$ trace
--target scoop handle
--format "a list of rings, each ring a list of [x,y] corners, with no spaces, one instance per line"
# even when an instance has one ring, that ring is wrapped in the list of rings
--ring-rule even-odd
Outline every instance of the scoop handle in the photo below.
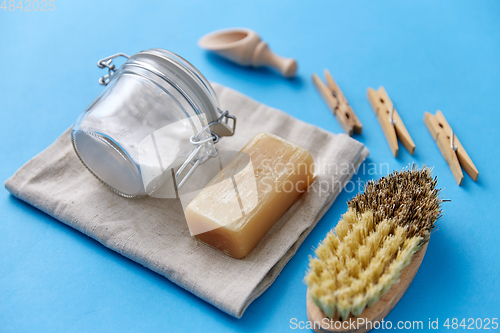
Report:
[[[274,68],[280,72],[283,76],[288,78],[295,76],[298,66],[296,60],[291,58],[286,58],[278,55],[271,51],[266,43],[261,41],[257,46],[254,52],[253,59],[253,64],[255,67],[264,66],[269,66]]]

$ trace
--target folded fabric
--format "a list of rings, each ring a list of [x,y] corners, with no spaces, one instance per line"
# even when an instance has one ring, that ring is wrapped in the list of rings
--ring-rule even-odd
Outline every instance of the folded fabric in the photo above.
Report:
[[[213,84],[222,108],[238,118],[238,127],[234,137],[222,139],[217,145],[220,150],[237,151],[258,132],[269,132],[282,137],[308,150],[313,156],[316,166],[315,179],[309,190],[301,196],[252,251],[244,259],[234,259],[198,241],[190,235],[179,199],[144,198],[136,199],[126,199],[115,194],[88,172],[79,160],[72,148],[69,128],[54,143],[19,169],[4,185],[15,196],[98,241],[107,247],[125,256],[164,276],[171,281],[229,314],[239,318],[251,302],[260,295],[271,285],[305,238],[331,205],[346,183],[368,154],[368,150],[359,142],[343,134],[336,135],[296,119],[283,112],[257,102],[229,88]]]

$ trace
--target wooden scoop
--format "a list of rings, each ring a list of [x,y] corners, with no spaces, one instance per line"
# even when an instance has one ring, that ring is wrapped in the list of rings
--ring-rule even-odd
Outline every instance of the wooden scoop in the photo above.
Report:
[[[198,41],[198,45],[202,48],[208,50],[236,63],[245,66],[252,66],[256,67],[265,66],[269,66],[274,68],[280,72],[284,77],[292,77],[296,74],[297,68],[297,64],[295,60],[290,58],[285,58],[275,54],[269,48],[267,43],[263,42],[256,32],[252,30],[244,28],[233,28],[231,29],[226,29],[213,32],[204,36]]]
[[[367,322],[374,324],[381,321],[392,309],[402,297],[414,278],[420,266],[426,251],[428,243],[426,243],[418,252],[414,254],[409,265],[404,268],[400,276],[399,282],[393,284],[391,288],[371,307],[366,308],[358,317],[353,317],[351,314],[347,320],[348,324],[350,320],[357,323],[358,318],[364,319],[364,325],[361,325],[355,329],[350,329],[346,323],[347,330],[342,328],[342,323],[338,317],[330,319],[325,316],[321,309],[312,302],[309,295],[309,289],[307,292],[307,315],[310,322],[312,323],[316,322],[318,324],[312,329],[317,333],[339,332],[350,333],[363,333],[369,331],[372,327],[366,325]]]

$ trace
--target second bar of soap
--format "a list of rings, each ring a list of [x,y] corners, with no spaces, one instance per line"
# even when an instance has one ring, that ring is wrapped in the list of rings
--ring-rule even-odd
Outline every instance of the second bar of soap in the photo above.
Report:
[[[186,207],[185,214],[190,231],[195,237],[209,245],[235,258],[241,258],[246,256],[284,213],[302,192],[306,191],[313,178],[314,171],[313,158],[306,150],[270,133],[259,133],[247,143],[243,149],[230,161]]]

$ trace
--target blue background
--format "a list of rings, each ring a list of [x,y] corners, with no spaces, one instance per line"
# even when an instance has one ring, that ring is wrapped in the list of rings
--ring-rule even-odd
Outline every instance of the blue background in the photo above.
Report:
[[[104,73],[96,66],[97,59],[119,52],[133,54],[143,49],[158,47],[173,51],[188,59],[209,79],[236,89],[259,101],[280,109],[298,118],[333,132],[343,131],[311,84],[310,74],[329,68],[364,126],[363,135],[354,136],[371,150],[364,172],[359,172],[353,179],[362,180],[384,176],[387,168],[372,175],[368,174],[370,163],[388,163],[390,170],[403,168],[412,162],[433,166],[444,195],[451,202],[444,204],[444,215],[432,237],[425,259],[415,279],[403,298],[386,318],[392,322],[422,320],[427,329],[429,319],[439,318],[440,329],[446,318],[499,318],[499,247],[498,131],[500,124],[500,2],[496,1],[230,1],[55,1],[55,12],[0,11],[0,178],[3,182],[27,161],[54,141],[101,91],[96,79]],[[6,190],[0,192],[0,332],[118,332],[141,331],[172,332],[278,332],[290,330],[290,318],[306,321],[304,274],[314,247],[337,222],[347,207],[346,202],[358,192],[350,190],[342,193],[271,287],[249,307],[242,319],[232,318],[154,273],[108,249],[91,239],[13,197]],[[238,26],[253,28],[279,54],[296,58],[299,64],[298,78],[287,80],[265,69],[240,68],[205,52],[197,47],[197,41],[202,35],[217,29]],[[479,179],[476,184],[465,173],[462,187],[458,186],[423,122],[423,112],[441,109],[480,171]],[[394,158],[366,97],[366,88],[385,86],[416,144],[414,157],[401,147],[399,158]]]

